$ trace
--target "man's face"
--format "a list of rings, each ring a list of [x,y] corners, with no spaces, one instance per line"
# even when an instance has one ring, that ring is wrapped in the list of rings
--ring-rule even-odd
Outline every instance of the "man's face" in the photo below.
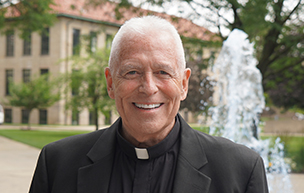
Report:
[[[165,33],[156,37],[149,37],[132,39],[124,38],[119,55],[119,59],[112,69],[107,68],[105,72],[106,74],[109,96],[115,100],[117,109],[122,119],[123,129],[133,136],[138,134],[137,140],[145,140],[145,138],[158,137],[168,134],[174,125],[175,118],[180,106],[180,101],[186,98],[188,87],[188,80],[191,74],[190,69],[183,69],[177,63],[176,49],[173,39]]]

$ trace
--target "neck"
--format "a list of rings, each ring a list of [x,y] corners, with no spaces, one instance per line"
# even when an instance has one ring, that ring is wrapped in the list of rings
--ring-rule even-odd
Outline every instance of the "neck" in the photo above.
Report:
[[[124,138],[136,147],[141,148],[148,148],[153,146],[157,144],[167,137],[166,136],[170,133],[174,125],[174,121],[173,124],[169,129],[160,130],[162,131],[159,133],[147,134],[137,133],[131,134],[128,130],[123,127],[122,126],[121,134],[123,138]]]

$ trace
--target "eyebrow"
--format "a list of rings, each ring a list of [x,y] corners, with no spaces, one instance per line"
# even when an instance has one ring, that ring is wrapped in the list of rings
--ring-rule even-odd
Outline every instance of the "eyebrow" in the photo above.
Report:
[[[175,69],[170,65],[169,64],[165,64],[159,63],[160,64],[155,64],[155,67],[158,69],[166,69],[171,71],[175,71]]]
[[[155,65],[156,69],[162,69],[167,71],[171,73],[173,74],[171,75],[177,75],[179,71],[178,70],[180,69],[176,69],[171,66],[172,65],[167,64],[159,63],[161,64],[157,64]]]

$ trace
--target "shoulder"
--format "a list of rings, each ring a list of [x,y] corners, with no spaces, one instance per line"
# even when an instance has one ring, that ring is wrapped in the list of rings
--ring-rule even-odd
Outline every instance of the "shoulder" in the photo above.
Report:
[[[116,136],[116,132],[119,127],[120,123],[120,118],[108,128],[84,134],[77,135],[65,138],[58,141],[53,142],[45,146],[42,151],[43,157],[54,162],[59,162],[63,160],[67,162],[71,161],[74,162],[81,159],[85,160],[89,159],[88,158],[87,154],[93,150],[99,152],[99,153],[103,151],[107,153],[113,150],[113,148],[109,148],[115,143]]]
[[[45,146],[47,148],[54,148],[61,147],[59,148],[67,147],[71,147],[71,148],[79,146],[84,146],[82,145],[89,146],[93,144],[106,130],[106,129],[104,130],[100,130],[87,133],[81,134],[76,135],[67,137],[57,141],[51,143]]]
[[[86,155],[95,144],[105,135],[109,138],[110,135],[113,135],[110,133],[115,133],[110,131],[110,128],[106,128],[108,129],[104,129],[88,133],[71,136],[51,143],[45,146],[42,151],[46,153],[47,157],[57,158],[60,159],[66,157],[76,158],[78,156],[86,156]]]
[[[116,130],[120,127],[121,123],[121,119],[117,119],[110,127],[103,129],[84,134],[81,134],[65,138],[61,140],[48,144],[45,148],[51,149],[59,147],[62,149],[63,147],[72,148],[72,149],[82,147],[92,147],[98,141],[109,141],[104,139],[109,139],[113,140],[115,136]]]
[[[228,156],[239,156],[246,157],[249,159],[257,158],[261,156],[258,153],[244,145],[236,143],[226,138],[215,136],[208,135],[208,134],[197,131],[195,131],[198,138],[202,144],[204,149],[206,153],[213,154],[222,154],[223,156],[227,155]]]
[[[236,175],[243,174],[240,176],[250,176],[253,170],[257,170],[262,171],[262,169],[264,164],[262,159],[260,155],[255,151],[251,149],[244,145],[233,142],[231,140],[221,137],[212,136],[201,132],[195,131],[196,134],[208,161],[208,165],[212,168],[213,172],[225,174],[233,176],[237,179]]]
[[[186,148],[195,148],[197,149],[199,145],[201,147],[200,148],[204,150],[204,153],[208,156],[224,157],[243,156],[248,158],[248,159],[260,157],[258,153],[244,145],[236,143],[226,138],[214,136],[195,130],[188,125],[182,118],[180,118],[181,122],[182,134],[182,139],[186,145]]]

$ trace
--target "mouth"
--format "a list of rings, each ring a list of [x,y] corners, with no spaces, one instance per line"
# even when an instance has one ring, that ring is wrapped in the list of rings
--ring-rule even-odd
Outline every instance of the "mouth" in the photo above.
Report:
[[[141,109],[148,110],[156,109],[163,105],[163,103],[151,104],[145,104],[133,103],[136,107]]]

